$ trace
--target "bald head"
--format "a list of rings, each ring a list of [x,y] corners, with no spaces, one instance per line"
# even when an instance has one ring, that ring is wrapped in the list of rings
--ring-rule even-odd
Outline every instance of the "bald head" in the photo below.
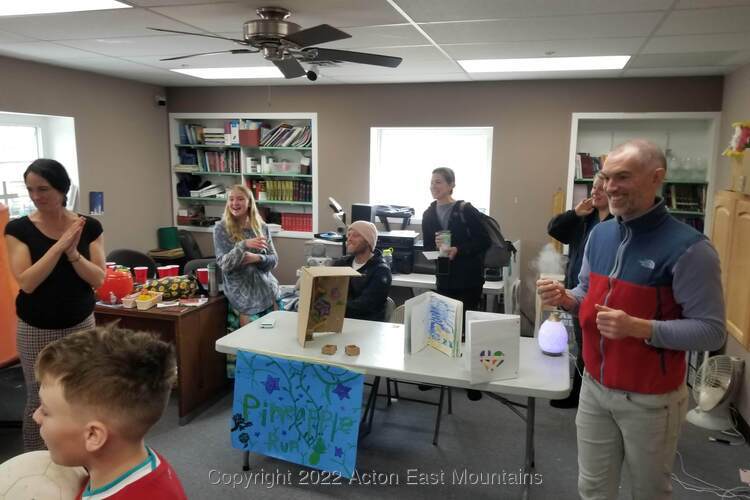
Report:
[[[641,167],[645,170],[654,170],[658,168],[663,168],[666,172],[666,159],[664,154],[659,146],[652,142],[644,139],[633,139],[617,146],[609,153],[608,158],[622,155],[630,157],[633,162]]]

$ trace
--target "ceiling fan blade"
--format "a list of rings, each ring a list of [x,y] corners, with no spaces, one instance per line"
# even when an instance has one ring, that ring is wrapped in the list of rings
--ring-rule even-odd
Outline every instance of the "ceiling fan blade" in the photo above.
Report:
[[[288,79],[303,76],[307,73],[306,72],[298,60],[293,57],[288,57],[281,60],[272,60],[273,64],[280,70],[284,77]]]
[[[155,31],[159,31],[163,32],[181,34],[199,36],[208,37],[226,40],[245,45],[249,45],[245,40],[239,39],[230,38],[214,35],[199,33],[187,32],[174,30],[155,28],[151,27],[147,27],[147,29]]]
[[[355,63],[389,67],[394,68],[399,66],[403,58],[397,57],[341,50],[321,48],[308,48],[303,52],[314,51],[318,53],[311,61],[351,62]]]
[[[211,55],[227,53],[235,54],[250,53],[257,53],[257,50],[245,49],[231,49],[233,50],[219,51],[209,52],[203,53],[199,53],[188,55],[174,57],[162,59],[159,60],[163,61],[168,61],[177,60],[194,57]]]
[[[323,24],[298,31],[283,38],[301,47],[307,47],[313,45],[321,44],[350,37],[352,36],[327,24]]]

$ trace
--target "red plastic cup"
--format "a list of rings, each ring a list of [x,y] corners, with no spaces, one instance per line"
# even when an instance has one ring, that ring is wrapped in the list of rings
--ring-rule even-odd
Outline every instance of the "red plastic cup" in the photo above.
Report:
[[[207,286],[209,281],[208,268],[200,268],[196,269],[196,276],[198,280],[202,285]]]
[[[157,268],[157,273],[159,278],[162,278],[170,276],[170,266],[160,266],[158,267]]]
[[[135,281],[138,283],[145,283],[148,278],[148,267],[139,266],[133,268],[135,275]]]
[[[175,277],[179,275],[179,265],[170,265],[166,267],[170,268],[169,269],[169,276]]]

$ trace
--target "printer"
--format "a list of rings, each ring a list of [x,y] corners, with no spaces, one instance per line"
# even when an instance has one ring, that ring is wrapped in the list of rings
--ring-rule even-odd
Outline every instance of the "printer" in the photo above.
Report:
[[[408,274],[413,272],[413,268],[415,256],[415,241],[419,233],[411,230],[395,230],[389,231],[379,232],[376,248],[382,251],[388,248],[393,248],[391,269],[393,273]]]

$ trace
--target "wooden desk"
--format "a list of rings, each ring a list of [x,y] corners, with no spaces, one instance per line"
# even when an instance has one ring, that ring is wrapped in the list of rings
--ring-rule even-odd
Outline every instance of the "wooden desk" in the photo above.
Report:
[[[223,389],[228,386],[226,374],[226,356],[215,352],[215,341],[226,334],[227,301],[223,296],[209,298],[208,304],[198,307],[153,308],[145,311],[134,309],[115,308],[99,305],[95,306],[95,317],[97,325],[103,325],[120,319],[120,326],[134,330],[148,331],[156,333],[164,340],[174,343],[177,357],[178,376],[179,424],[183,425],[187,423],[200,411],[206,408],[224,393]]]

